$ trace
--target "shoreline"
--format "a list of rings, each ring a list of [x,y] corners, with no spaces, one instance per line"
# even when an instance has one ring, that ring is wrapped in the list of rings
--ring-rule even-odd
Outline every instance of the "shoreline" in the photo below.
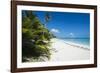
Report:
[[[86,45],[79,44],[74,42],[66,41],[65,41],[61,39],[54,38],[51,40],[55,40],[60,41],[72,46],[84,49],[89,50],[91,49]]]
[[[67,61],[80,60],[86,60],[90,59],[90,51],[88,47],[88,49],[84,47],[82,47],[82,45],[69,42],[63,42],[65,41],[58,39],[55,38],[51,39],[52,44],[51,47],[51,48],[56,51],[52,51],[51,57],[50,61]]]

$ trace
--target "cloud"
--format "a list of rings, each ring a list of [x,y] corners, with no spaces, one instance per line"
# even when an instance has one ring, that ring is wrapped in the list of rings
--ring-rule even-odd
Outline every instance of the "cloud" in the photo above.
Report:
[[[59,33],[59,30],[57,29],[53,29],[55,28],[51,29],[51,32],[58,33]]]
[[[70,36],[73,37],[74,37],[74,34],[73,33],[69,33]]]

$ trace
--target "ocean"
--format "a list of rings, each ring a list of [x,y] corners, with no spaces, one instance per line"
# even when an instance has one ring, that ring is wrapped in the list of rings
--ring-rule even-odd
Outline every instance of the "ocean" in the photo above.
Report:
[[[78,44],[84,45],[89,47],[90,45],[90,38],[69,38],[65,39],[64,37],[64,39],[60,38],[60,39],[68,42],[72,42]]]

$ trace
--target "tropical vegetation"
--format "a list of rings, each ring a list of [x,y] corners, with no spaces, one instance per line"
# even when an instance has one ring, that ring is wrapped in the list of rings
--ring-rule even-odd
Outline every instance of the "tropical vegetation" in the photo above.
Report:
[[[51,53],[50,50],[50,46],[51,42],[50,44],[50,39],[54,37],[52,33],[43,25],[46,25],[42,23],[39,19],[35,12],[36,11],[28,11],[24,10],[23,12],[22,10],[22,62],[26,62],[31,61],[33,62],[38,61],[42,61],[49,60],[50,58]],[[48,22],[50,18],[49,19],[49,15],[47,12],[46,15],[44,18],[46,23]]]

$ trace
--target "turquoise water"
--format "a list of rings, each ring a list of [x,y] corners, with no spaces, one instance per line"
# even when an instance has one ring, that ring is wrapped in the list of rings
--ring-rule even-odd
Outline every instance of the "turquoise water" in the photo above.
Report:
[[[72,42],[78,44],[80,44],[85,45],[89,47],[90,45],[90,39],[88,38],[72,38],[70,39],[63,39],[61,40]]]

